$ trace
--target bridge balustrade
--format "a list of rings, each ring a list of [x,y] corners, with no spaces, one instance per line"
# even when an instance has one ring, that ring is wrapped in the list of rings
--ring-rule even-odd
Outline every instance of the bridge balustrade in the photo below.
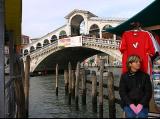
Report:
[[[117,48],[119,47],[120,41],[119,40],[113,41],[113,39],[103,39],[99,38],[87,37],[83,37],[82,39],[84,44],[91,44],[95,45],[108,46],[114,48],[118,49]]]
[[[84,45],[85,44],[97,46],[102,47],[106,47],[114,49],[118,49],[120,42],[119,40],[114,41],[113,39],[109,39],[97,38],[90,37],[82,36],[82,44]],[[44,52],[44,49],[52,47],[58,46],[58,40],[57,40],[53,42],[51,42],[51,43],[37,49],[33,51],[28,53],[29,54],[25,54],[25,55],[29,55],[33,54],[37,52],[37,53],[41,51]]]
[[[27,54],[27,55],[31,55],[36,54],[39,52],[44,51],[44,49],[48,48],[53,47],[53,48],[58,45],[58,41],[55,41],[45,46],[35,50]],[[26,55],[25,54],[25,56],[26,56]]]

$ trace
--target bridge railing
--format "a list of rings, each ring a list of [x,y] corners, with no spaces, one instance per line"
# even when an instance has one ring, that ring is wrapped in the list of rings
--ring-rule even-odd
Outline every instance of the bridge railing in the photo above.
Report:
[[[112,47],[110,48],[114,49],[112,48],[117,49],[119,48],[120,41],[118,40],[108,39],[100,38],[96,38],[84,36],[80,36],[82,37],[82,44],[86,44],[84,43],[90,44],[103,46]],[[53,47],[58,45],[58,41],[59,40],[55,41],[41,48],[34,50],[36,51],[30,52],[26,55],[21,58],[23,58],[27,56],[27,55],[31,55],[32,56],[34,54],[38,53],[40,51],[45,51],[43,50],[52,46]]]
[[[120,41],[119,40],[115,40],[115,41],[112,39],[105,39],[99,38],[87,37],[83,36],[82,39],[82,43],[86,43],[98,45],[105,46],[110,46],[116,49],[120,48],[119,47]]]
[[[26,55],[21,58],[23,58],[27,56],[27,55],[31,55],[30,56],[40,51],[45,51],[43,50],[52,46],[53,47],[58,45],[58,41],[55,41],[41,48],[34,50],[36,51],[30,52]]]

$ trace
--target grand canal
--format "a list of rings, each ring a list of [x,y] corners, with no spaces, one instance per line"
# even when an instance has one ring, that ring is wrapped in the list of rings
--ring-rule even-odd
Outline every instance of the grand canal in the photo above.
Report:
[[[68,105],[68,96],[65,95],[64,82],[63,75],[60,75],[59,78],[59,92],[58,96],[56,96],[55,89],[55,75],[48,75],[46,76],[42,76],[30,77],[30,88],[29,107],[29,117],[32,118],[77,118],[97,118],[98,116],[98,111],[97,113],[93,113],[92,111],[91,96],[91,85],[89,84],[87,84],[87,96],[86,101],[87,99],[87,104],[86,106],[82,106],[81,103],[81,94],[79,97],[79,108],[77,111],[75,107],[75,102],[73,98],[72,100],[72,104],[70,105]],[[104,116],[102,117],[106,118],[109,117],[108,112],[109,114],[108,105],[108,100],[104,99]],[[122,111],[119,105],[117,103],[116,106],[116,117],[121,117],[122,113]],[[116,76],[115,81],[115,82],[118,86],[119,79],[119,76]],[[104,94],[108,93],[107,92],[107,89],[104,89]],[[118,95],[118,93],[115,94]]]

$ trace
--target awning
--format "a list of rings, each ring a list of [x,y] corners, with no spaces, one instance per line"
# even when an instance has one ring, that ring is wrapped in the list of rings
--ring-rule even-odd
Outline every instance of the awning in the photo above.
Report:
[[[13,31],[13,37],[15,44],[20,44],[21,40],[21,30],[22,14],[22,0],[5,0],[5,25],[6,31]]]
[[[155,1],[141,11],[131,18],[119,25],[116,27],[108,28],[103,32],[109,32],[117,35],[121,35],[123,32],[131,29],[131,25],[130,24],[134,22],[139,22],[142,26],[142,28],[146,27],[145,28],[149,27],[153,26],[151,27],[155,26],[154,28],[160,29],[160,0],[155,0]]]

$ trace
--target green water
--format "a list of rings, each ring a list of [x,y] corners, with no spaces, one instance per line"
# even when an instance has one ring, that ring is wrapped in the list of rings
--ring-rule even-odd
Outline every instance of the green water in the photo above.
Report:
[[[72,98],[72,104],[70,105],[68,105],[68,96],[65,95],[64,82],[63,76],[62,74],[59,78],[59,94],[60,95],[56,96],[55,89],[55,76],[53,75],[50,75],[46,76],[41,76],[31,77],[30,80],[30,88],[29,107],[29,117],[32,118],[97,118],[98,116],[98,111],[97,113],[93,113],[92,111],[91,96],[91,85],[89,84],[87,84],[87,96],[86,98],[87,104],[86,106],[82,106],[81,103],[81,94],[79,97],[79,110],[76,110],[75,106],[75,102]],[[105,98],[104,100],[103,113],[104,113],[103,117],[105,118],[109,117],[108,102]],[[116,106],[116,118],[121,117],[122,113],[122,111],[119,105],[117,103]],[[119,81],[118,78],[119,78],[118,76],[115,80],[115,81],[117,85]],[[107,94],[107,89],[104,89],[104,94]],[[118,96],[118,93],[115,94]],[[81,84],[80,82],[80,86],[81,88]],[[105,83],[105,78],[104,81]]]

